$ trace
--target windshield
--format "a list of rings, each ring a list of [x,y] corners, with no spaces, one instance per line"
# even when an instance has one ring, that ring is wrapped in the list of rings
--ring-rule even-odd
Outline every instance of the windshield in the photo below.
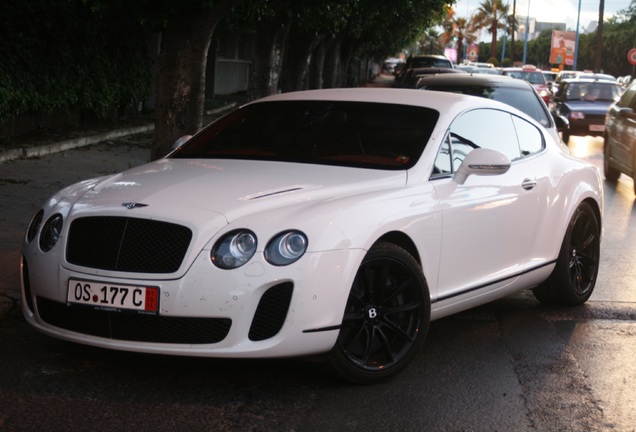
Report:
[[[394,170],[410,168],[417,162],[439,117],[439,113],[431,109],[410,106],[375,103],[318,101],[278,101],[257,103],[245,106],[216,121],[196,135],[169,157],[176,158],[207,158],[265,160],[333,165]]]
[[[593,102],[598,101],[613,102],[619,99],[621,94],[620,87],[616,84],[604,82],[569,82],[565,90],[565,100],[572,101],[586,101]]]

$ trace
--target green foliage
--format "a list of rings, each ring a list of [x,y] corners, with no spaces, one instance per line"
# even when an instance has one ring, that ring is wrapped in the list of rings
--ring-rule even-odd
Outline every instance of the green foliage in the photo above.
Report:
[[[494,57],[490,57],[489,59],[488,57],[487,63],[492,63],[495,67],[499,66],[499,61],[498,59]]]
[[[102,117],[110,115],[118,109],[143,101],[149,93],[151,79],[150,66],[143,30],[139,24],[127,16],[105,14],[99,17],[79,0],[30,0],[26,2],[5,2],[0,29],[0,122],[24,113],[45,113],[62,110],[87,112]]]

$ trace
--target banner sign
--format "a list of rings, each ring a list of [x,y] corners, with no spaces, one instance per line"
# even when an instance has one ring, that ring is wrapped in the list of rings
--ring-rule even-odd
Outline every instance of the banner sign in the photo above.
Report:
[[[576,36],[576,32],[567,32],[559,30],[553,30],[552,35],[550,58],[550,62],[552,65],[571,66],[574,64],[575,40]]]

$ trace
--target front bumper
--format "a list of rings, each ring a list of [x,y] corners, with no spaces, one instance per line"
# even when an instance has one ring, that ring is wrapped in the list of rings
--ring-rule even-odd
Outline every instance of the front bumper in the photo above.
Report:
[[[91,274],[90,269],[80,271],[45,262],[41,256],[23,256],[21,277],[23,312],[28,322],[41,332],[65,340],[106,348],[151,353],[217,357],[254,358],[281,357],[317,354],[329,351],[335,343],[351,285],[364,254],[363,250],[341,250],[307,254],[298,262],[286,267],[271,266],[264,261],[254,260],[243,267],[231,271],[217,269],[210,261],[207,253],[202,252],[182,278],[171,280],[134,279],[134,273],[116,277]],[[155,315],[100,310],[86,306],[67,305],[66,299],[68,278],[90,280],[107,284],[154,286],[160,289],[159,313]]]

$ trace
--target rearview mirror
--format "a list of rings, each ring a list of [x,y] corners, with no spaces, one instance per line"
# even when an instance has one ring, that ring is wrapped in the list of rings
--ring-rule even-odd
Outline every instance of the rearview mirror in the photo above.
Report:
[[[470,175],[500,175],[505,173],[509,170],[511,163],[508,157],[502,153],[491,149],[479,148],[470,152],[464,159],[454,177],[454,179],[458,184],[462,185]]]

